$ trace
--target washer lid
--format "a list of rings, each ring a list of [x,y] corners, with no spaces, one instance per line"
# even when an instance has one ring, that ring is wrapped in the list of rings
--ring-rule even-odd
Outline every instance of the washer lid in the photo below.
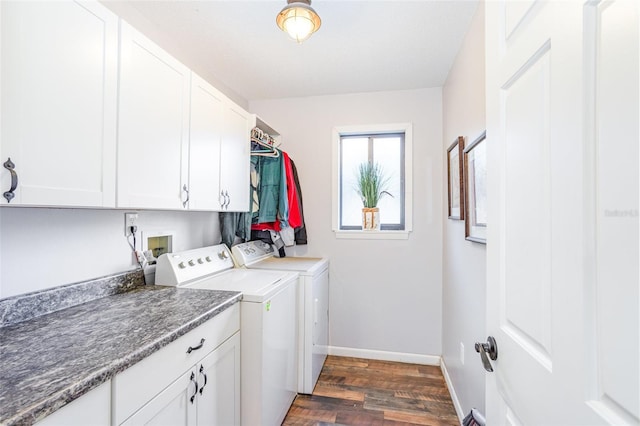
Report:
[[[212,290],[222,290],[241,291],[243,294],[243,301],[260,303],[271,297],[282,289],[296,279],[299,274],[281,271],[262,271],[242,269],[234,269],[200,280],[195,281],[179,287]]]
[[[297,271],[304,275],[309,274],[313,274],[324,269],[328,266],[328,259],[324,258],[302,257],[286,257],[282,258],[270,257],[245,266],[247,266],[247,268],[290,271]]]

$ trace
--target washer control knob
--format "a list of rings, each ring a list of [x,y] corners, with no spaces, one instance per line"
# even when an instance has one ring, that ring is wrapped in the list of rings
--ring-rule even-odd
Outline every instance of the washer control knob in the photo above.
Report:
[[[182,269],[186,268],[186,266],[184,262],[180,262],[178,265],[179,268]]]
[[[199,264],[203,264],[204,262],[202,258],[198,258],[197,261]]]
[[[190,266],[194,266],[195,264],[194,260],[189,260],[188,263]]]
[[[207,262],[211,262],[212,260],[213,259],[209,256],[206,256],[205,259]]]

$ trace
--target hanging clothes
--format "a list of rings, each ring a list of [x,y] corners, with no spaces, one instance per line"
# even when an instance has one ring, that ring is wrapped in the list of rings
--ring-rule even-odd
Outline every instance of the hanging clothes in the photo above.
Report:
[[[307,237],[303,214],[301,189],[294,163],[287,153],[278,149],[273,146],[274,139],[269,139],[267,134],[256,128],[252,132],[252,141],[251,162],[255,166],[256,176],[252,176],[251,182],[255,190],[252,194],[251,239],[268,240],[278,248],[282,255],[284,255],[283,245],[291,246],[295,244],[307,244]]]
[[[295,182],[290,158],[287,153],[283,151],[282,153],[285,172],[288,205],[289,209],[288,214],[288,223],[290,227],[295,228],[301,226],[302,222],[298,199],[298,191]]]
[[[301,245],[307,245],[307,234],[304,219],[303,205],[302,192],[298,177],[297,169],[293,160],[290,160],[294,181],[297,191],[301,225],[295,228],[294,233],[294,240],[296,244]]]
[[[257,219],[257,223],[265,223],[274,222],[278,220],[288,220],[288,204],[287,197],[282,197],[282,190],[286,191],[286,182],[284,172],[283,155],[276,157],[259,156],[257,162],[258,166],[257,169],[260,176],[259,189],[259,209]]]

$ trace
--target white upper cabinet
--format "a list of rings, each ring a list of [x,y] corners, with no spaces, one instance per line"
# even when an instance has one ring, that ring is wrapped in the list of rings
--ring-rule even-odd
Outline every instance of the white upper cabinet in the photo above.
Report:
[[[220,189],[220,172],[222,128],[224,121],[225,97],[212,86],[197,75],[192,73],[191,95],[190,145],[189,154],[189,208],[193,210],[220,210],[221,206]]]
[[[190,87],[190,72],[188,68],[123,21],[121,25],[120,81],[118,153],[117,207],[133,208],[182,209],[187,207],[188,193],[187,185]]]
[[[220,185],[222,202],[221,209],[225,211],[248,211],[250,194],[250,135],[251,127],[250,114],[230,101],[225,111],[225,128],[222,140],[221,151]]]
[[[192,74],[189,162],[189,208],[197,210],[248,211],[249,205],[250,122],[249,114],[196,74]]]
[[[184,65],[122,20],[118,34],[118,17],[99,3],[91,1],[65,1],[38,1],[0,2],[1,43],[0,176],[0,204],[15,205],[221,211],[247,211],[249,207],[250,115],[201,78],[194,74]]]
[[[77,2],[67,1],[39,2],[1,2],[1,56],[0,175],[0,195],[10,191],[12,184],[11,172],[1,166],[10,158],[17,176],[16,185],[10,205],[82,206],[87,207],[115,207],[116,104],[117,92],[118,17],[98,3],[90,1]],[[0,203],[8,204],[6,196],[0,196]]]

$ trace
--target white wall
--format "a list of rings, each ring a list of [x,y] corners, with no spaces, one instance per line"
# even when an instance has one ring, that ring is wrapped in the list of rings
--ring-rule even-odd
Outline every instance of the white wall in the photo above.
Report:
[[[459,403],[458,408],[466,415],[473,406],[484,412],[485,400],[485,373],[478,354],[474,351],[474,342],[485,340],[486,245],[465,241],[464,221],[448,219],[445,213],[443,221],[443,359]],[[458,136],[464,136],[466,143],[470,143],[485,130],[484,5],[481,1],[443,89],[443,111],[444,153]],[[445,209],[446,203],[447,181],[443,180],[443,185]],[[464,365],[460,357],[460,343],[464,344]]]
[[[442,101],[440,88],[418,90],[256,101],[250,101],[250,110],[258,115],[283,135],[283,149],[290,154],[298,169],[303,194],[305,220],[307,225],[309,246],[296,249],[297,255],[325,255],[331,258],[330,281],[330,343],[333,347],[363,350],[360,355],[375,356],[380,351],[427,356],[441,354],[442,226]],[[334,126],[358,125],[400,122],[413,122],[413,149],[414,229],[408,240],[337,240],[331,228],[332,197],[331,188],[332,132]]]
[[[0,212],[0,298],[94,278],[134,269],[131,250],[124,236],[124,210],[55,209],[41,208],[19,208],[1,207]],[[183,250],[220,243],[218,213],[151,211],[139,211],[139,232],[166,231],[176,231],[174,250]]]

